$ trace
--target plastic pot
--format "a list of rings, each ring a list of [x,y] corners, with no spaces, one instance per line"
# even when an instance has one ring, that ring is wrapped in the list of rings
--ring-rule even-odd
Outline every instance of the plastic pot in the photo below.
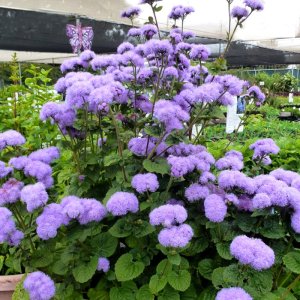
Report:
[[[6,275],[0,276],[0,299],[3,300],[11,300],[12,298],[12,296],[17,284],[21,281],[24,274],[19,274],[17,275]]]

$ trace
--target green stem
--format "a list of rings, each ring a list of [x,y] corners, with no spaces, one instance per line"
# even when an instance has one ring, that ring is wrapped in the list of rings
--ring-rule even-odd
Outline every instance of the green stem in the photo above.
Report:
[[[285,300],[287,296],[291,290],[300,279],[300,273],[294,280],[286,289],[286,290],[281,296],[279,300]]]
[[[161,39],[160,31],[158,23],[157,18],[155,11],[155,10],[152,4],[150,5],[152,10],[155,21],[155,22],[158,32],[159,39]]]

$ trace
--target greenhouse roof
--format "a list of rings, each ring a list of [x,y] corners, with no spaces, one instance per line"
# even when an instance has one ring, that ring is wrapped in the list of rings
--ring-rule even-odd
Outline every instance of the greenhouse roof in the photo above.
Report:
[[[6,61],[10,60],[11,51],[19,51],[18,56],[20,61],[35,61],[51,63],[60,63],[65,57],[72,56],[71,49],[65,34],[65,27],[67,23],[75,24],[75,16],[79,16],[83,26],[92,26],[95,33],[92,49],[98,54],[115,52],[118,44],[125,40],[129,25],[125,20],[120,18],[120,12],[127,7],[138,4],[138,0],[115,0],[99,1],[91,0],[65,1],[53,0],[49,1],[43,0],[12,0],[8,1],[0,0],[0,61]],[[228,54],[228,60],[230,65],[241,65],[300,64],[300,0],[286,0],[283,5],[282,0],[264,0],[265,8],[262,12],[255,12],[245,24],[244,28],[238,30],[233,44]],[[187,18],[185,28],[194,31],[198,37],[193,42],[207,44],[212,51],[213,57],[218,57],[224,48],[224,41],[227,25],[227,4],[225,0],[186,0],[183,4],[193,6],[196,11]],[[172,6],[183,2],[176,0],[165,0],[160,2],[165,8],[159,13],[160,27],[167,31],[171,28],[172,22],[168,20],[167,15]],[[144,24],[150,14],[148,6],[142,5],[143,13],[136,21],[136,25]],[[234,0],[237,4],[242,1]]]

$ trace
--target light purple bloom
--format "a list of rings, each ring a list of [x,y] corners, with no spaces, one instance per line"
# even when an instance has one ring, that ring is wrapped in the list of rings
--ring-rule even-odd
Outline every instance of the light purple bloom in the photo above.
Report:
[[[96,55],[93,51],[89,50],[84,50],[80,55],[80,59],[83,61],[87,61],[87,62],[93,59]]]
[[[3,178],[10,174],[13,170],[13,168],[11,167],[6,167],[5,163],[1,161],[0,162],[0,178]]]
[[[187,198],[189,202],[193,202],[197,201],[201,199],[205,199],[209,194],[210,193],[208,188],[205,186],[199,185],[201,184],[193,183],[195,184],[191,184],[185,191],[185,197]]]
[[[60,154],[59,150],[57,147],[51,146],[53,147],[50,147],[38,150],[31,153],[28,157],[29,159],[43,162],[47,164],[49,164],[54,160],[58,158],[59,158]]]
[[[151,39],[154,35],[158,33],[157,27],[155,25],[149,24],[147,24],[142,27],[141,26],[141,31],[142,35],[144,35],[147,40]]]
[[[80,201],[83,208],[82,212],[80,214],[77,218],[77,219],[81,225],[86,224],[90,222],[98,222],[102,220],[107,214],[107,211],[104,205],[99,201],[95,199],[91,199],[81,198]]]
[[[296,233],[300,234],[300,211],[297,211],[293,213],[291,217],[291,226]]]
[[[272,206],[272,202],[268,194],[264,193],[259,193],[255,195],[253,199],[253,208],[256,209],[263,209]]]
[[[233,8],[231,12],[231,16],[238,19],[239,20],[243,18],[246,18],[249,14],[248,10],[244,7],[237,6]]]
[[[62,211],[67,216],[71,219],[75,219],[79,217],[79,216],[83,214],[84,210],[83,203],[82,205],[81,199],[75,196],[68,196],[63,198],[60,204]]]
[[[104,257],[100,257],[98,260],[97,270],[99,271],[103,271],[105,273],[109,271],[110,267],[110,263],[108,259]]]
[[[135,213],[138,211],[139,207],[139,203],[137,198],[133,193],[125,192],[116,192],[111,196],[106,205],[107,210],[113,215],[116,216],[120,216],[125,215],[130,212]]]
[[[139,38],[142,34],[141,30],[139,29],[141,28],[132,28],[128,31],[127,36],[135,37]]]
[[[47,164],[44,163],[40,161],[35,161],[31,160],[25,165],[24,170],[24,172],[25,176],[29,177],[30,176],[35,178],[39,181],[41,181],[47,177],[51,177],[52,172],[52,168]]]
[[[279,168],[270,172],[270,175],[278,180],[280,180],[284,182],[288,185],[291,185],[294,180],[300,178],[300,176],[298,173],[288,170],[286,170]]]
[[[231,255],[235,257],[241,264],[248,265],[259,271],[271,268],[275,261],[275,255],[273,250],[268,246],[260,239],[254,238],[250,238],[244,235],[242,235],[234,238],[230,246],[230,251]]]
[[[151,141],[146,138],[133,138],[129,141],[128,145],[128,149],[133,153],[138,156],[146,156],[152,151],[155,146]],[[147,149],[147,145],[148,143],[148,147]]]
[[[182,224],[178,226],[174,226],[170,228],[165,228],[161,230],[158,236],[159,243],[164,247],[183,248],[189,243],[192,238],[194,233],[193,232],[192,228],[187,224]]]
[[[166,204],[152,210],[149,216],[151,225],[156,226],[161,225],[168,228],[173,226],[177,224],[181,224],[186,221],[187,217],[187,212],[185,208],[181,205],[175,204]]]
[[[42,183],[38,182],[38,183],[30,185],[26,185],[21,191],[21,200],[27,204],[27,209],[30,213],[31,212],[38,208],[43,206],[47,203],[48,199],[48,195],[46,191],[45,187]]]
[[[226,156],[216,161],[215,165],[218,170],[222,170],[227,169],[236,170],[238,171],[242,169],[244,165],[242,161],[237,157],[232,155],[233,156]]]
[[[20,170],[24,169],[27,164],[31,161],[27,156],[22,156],[18,157],[15,157],[11,159],[10,158],[9,165],[12,165],[15,169]]]
[[[262,92],[258,86],[253,86],[249,88],[248,91],[247,91],[250,96],[254,96],[258,101],[259,99],[259,102],[264,102],[265,98],[265,94],[263,93]]]
[[[224,201],[220,196],[215,194],[212,194],[205,198],[204,202],[204,206],[205,216],[212,222],[214,222],[219,223],[223,221],[227,213],[227,206]]]
[[[0,205],[4,205],[6,204],[13,203],[19,200],[21,190],[24,185],[24,183],[16,180],[15,178],[11,178],[6,182],[4,183],[0,189]]]
[[[264,9],[263,3],[259,0],[244,0],[245,5],[252,9],[253,10],[257,10],[259,11]]]
[[[230,288],[222,288],[218,293],[215,300],[234,300],[232,299],[241,300],[253,300],[253,298],[243,289],[239,287],[232,287]]]
[[[134,47],[131,43],[127,42],[124,42],[120,44],[117,49],[117,53],[122,54],[123,54],[128,51],[130,51],[134,49]]]
[[[202,184],[206,184],[211,181],[213,181],[211,182],[215,181],[216,178],[215,175],[210,172],[206,171],[202,172],[202,173],[199,178],[199,182]]]
[[[253,159],[258,159],[262,158],[267,155],[272,154],[276,154],[278,153],[280,149],[275,143],[272,139],[268,138],[266,139],[262,139],[257,141],[249,146],[249,149],[254,150]]]
[[[30,299],[31,300],[49,300],[53,298],[55,294],[55,285],[52,279],[46,274],[40,271],[36,271],[27,275],[26,279],[24,281],[23,285],[25,290],[29,293]]]
[[[147,191],[154,192],[159,188],[159,183],[156,175],[151,173],[146,173],[148,174],[138,174],[133,177],[132,180],[131,184],[134,189],[139,193],[143,193]]]
[[[138,7],[131,7],[121,13],[121,17],[123,18],[127,18],[132,19],[140,15],[141,9]]]
[[[211,53],[211,52],[206,46],[202,45],[193,45],[193,46],[190,53],[190,58],[194,60],[198,60],[205,61],[207,60]]]
[[[24,137],[18,132],[14,130],[8,130],[0,134],[0,151],[4,149],[5,147],[10,146],[18,146],[24,144],[26,141]]]
[[[174,6],[168,16],[171,19],[177,20],[178,19],[183,19],[189,14],[193,12],[194,12],[194,8],[190,7],[185,7],[181,5],[176,5],[178,6]]]

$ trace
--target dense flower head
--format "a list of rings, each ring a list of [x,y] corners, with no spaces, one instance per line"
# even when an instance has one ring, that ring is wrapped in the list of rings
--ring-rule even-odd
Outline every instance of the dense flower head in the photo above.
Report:
[[[139,29],[141,28],[133,28],[129,29],[129,30],[127,34],[127,36],[132,37],[139,38],[142,34],[141,30]]]
[[[87,61],[87,62],[93,59],[96,55],[93,51],[86,49],[88,50],[84,50],[80,55],[80,59],[83,61]]]
[[[262,0],[244,0],[245,5],[247,6],[253,10],[257,10],[259,11],[264,9],[264,6],[262,2],[260,1]]]
[[[11,167],[7,167],[5,163],[1,161],[0,162],[0,178],[3,178],[10,174],[13,170],[13,168]]]
[[[102,220],[107,214],[107,211],[105,206],[99,201],[95,199],[93,199],[81,198],[80,201],[83,208],[83,209],[77,219],[80,224],[86,224],[90,222],[98,222]]]
[[[98,261],[97,270],[99,271],[103,271],[105,273],[109,271],[110,267],[110,263],[108,259],[104,257],[99,257]]]
[[[15,157],[10,159],[9,161],[9,165],[13,166],[15,169],[20,170],[24,169],[27,164],[31,161],[27,156],[18,156],[20,157]]]
[[[176,5],[178,6],[174,6],[168,16],[171,20],[172,19],[176,20],[181,18],[182,19],[186,17],[189,14],[195,11],[193,7],[185,7],[181,5]]]
[[[281,168],[279,168],[270,172],[270,176],[271,176],[286,183],[286,184],[290,186],[295,179],[299,179],[300,177],[300,175],[297,173],[289,170],[285,170]]]
[[[46,274],[40,271],[36,271],[27,275],[27,276],[23,283],[24,289],[29,293],[30,299],[31,300],[49,300],[53,298],[55,294],[55,285],[52,279]]]
[[[237,151],[230,151],[226,153],[224,157],[219,159],[215,164],[216,168],[220,170],[229,169],[238,171],[242,169],[244,165],[243,162],[243,157],[241,153]],[[239,154],[236,153],[238,152]]]
[[[53,203],[48,205],[44,208],[44,209],[41,215],[36,219],[37,227],[37,233],[40,238],[44,240],[47,240],[56,236],[57,235],[57,231],[62,225],[66,225],[68,224],[70,220],[62,210],[61,206],[59,204]]]
[[[116,216],[120,216],[125,215],[130,212],[135,213],[138,211],[139,207],[139,203],[137,198],[133,193],[125,192],[115,192],[109,199],[106,205],[107,210],[113,215]]]
[[[190,52],[190,58],[194,60],[198,60],[205,61],[207,60],[211,53],[211,52],[206,46],[202,45],[193,45],[193,46]]]
[[[232,287],[230,288],[223,288],[218,292],[215,300],[234,300],[232,299],[241,300],[253,300],[253,298],[243,289],[239,287]]]
[[[254,238],[250,238],[244,235],[242,235],[234,238],[230,246],[230,251],[231,255],[238,259],[240,263],[245,265],[249,265],[256,270],[260,271],[272,267],[275,261],[275,255],[273,250],[268,246],[260,239]]]
[[[66,94],[66,102],[70,107],[81,108],[87,103],[89,94],[90,94],[93,89],[93,88],[92,84],[86,81],[78,81],[80,82],[75,82],[72,86],[67,89]]]
[[[147,24],[142,27],[141,28],[141,32],[144,37],[148,40],[152,38],[154,35],[158,33],[157,27],[155,25],[149,24]]]
[[[47,164],[49,164],[54,160],[58,158],[59,158],[60,154],[59,150],[57,147],[51,146],[53,147],[50,147],[38,150],[31,153],[28,157],[29,159],[43,162]]]
[[[147,191],[154,192],[159,188],[159,183],[155,174],[151,173],[148,173],[144,174],[138,174],[133,177],[132,180],[131,184],[134,189],[139,193],[143,193]]]
[[[16,146],[23,145],[26,141],[24,137],[18,132],[14,130],[8,130],[0,134],[0,151],[4,149],[5,147],[10,146]]]
[[[43,183],[38,182],[38,183],[27,185],[21,190],[21,200],[26,203],[28,212],[31,212],[38,208],[43,206],[47,203],[48,199],[48,195],[45,187]]]
[[[299,234],[300,232],[300,210],[295,212],[294,212],[291,217],[291,226],[295,232]]]
[[[248,10],[244,7],[239,6],[235,6],[231,11],[231,16],[238,19],[239,20],[243,18],[246,18],[249,14]]]
[[[233,75],[224,75],[220,76],[216,76],[215,78],[215,81],[221,84],[223,88],[223,90],[228,92],[229,94],[233,96],[237,96],[241,94],[243,90],[244,87],[247,86],[247,82],[243,80],[242,80],[237,77]]]
[[[174,177],[180,177],[185,175],[193,171],[195,167],[193,163],[188,157],[178,157],[173,155],[169,155],[167,159],[169,166],[170,164],[171,170],[171,175]]]
[[[254,150],[253,159],[258,159],[262,158],[267,155],[272,154],[277,154],[280,150],[280,149],[271,138],[265,138],[267,139],[262,139],[257,141],[249,146],[249,149]]]
[[[178,226],[173,226],[169,228],[165,228],[161,230],[158,236],[159,243],[164,247],[183,248],[189,243],[192,238],[194,233],[193,232],[192,228],[187,224],[182,224]]]
[[[128,146],[129,150],[133,153],[138,156],[146,156],[152,151],[155,146],[153,142],[152,142],[146,138],[133,138],[129,141]]]
[[[75,196],[67,196],[62,199],[60,205],[64,214],[66,214],[67,217],[71,219],[75,219],[79,217],[82,213],[83,215],[84,208],[79,198]]]
[[[219,223],[223,221],[227,213],[227,205],[226,205],[224,200],[220,196],[215,194],[210,194],[212,195],[207,196],[204,201],[204,206],[205,216],[212,222],[214,222]]]
[[[123,54],[128,51],[130,51],[134,49],[134,47],[131,43],[127,42],[124,42],[120,44],[117,49],[117,53],[122,54]]]
[[[132,19],[140,15],[141,9],[138,7],[131,7],[121,13],[121,17],[123,18],[127,18]]]
[[[30,176],[35,178],[39,181],[43,182],[44,179],[51,176],[52,172],[52,168],[49,165],[37,160],[29,160],[27,164],[26,164],[24,168],[24,172],[25,176]]]
[[[185,208],[181,205],[175,204],[166,204],[152,210],[149,216],[151,225],[156,226],[161,225],[168,228],[173,226],[177,224],[181,224],[186,221],[187,217],[187,212]]]
[[[264,193],[258,193],[254,196],[253,201],[253,207],[256,209],[263,209],[272,206],[272,202],[268,194]]]
[[[73,58],[71,58],[66,60],[61,64],[60,69],[62,73],[65,73],[71,71],[75,71],[81,68],[85,68],[88,67],[88,63],[85,61],[84,61],[77,57]]]
[[[14,178],[10,178],[9,180],[4,183],[0,189],[0,206],[18,201],[20,198],[20,192],[24,185],[24,183],[19,181]]]
[[[263,93],[262,92],[258,86],[253,86],[249,88],[247,92],[250,96],[254,96],[258,101],[259,99],[259,102],[264,102],[265,98],[265,94]]]
[[[208,171],[204,171],[204,173],[203,171],[199,178],[199,182],[202,184],[206,184],[211,181],[213,181],[211,182],[215,181],[216,178],[215,175]]]
[[[191,184],[185,191],[185,196],[188,200],[190,202],[194,202],[203,199],[205,199],[209,194],[210,193],[208,187],[195,183],[193,184]]]

